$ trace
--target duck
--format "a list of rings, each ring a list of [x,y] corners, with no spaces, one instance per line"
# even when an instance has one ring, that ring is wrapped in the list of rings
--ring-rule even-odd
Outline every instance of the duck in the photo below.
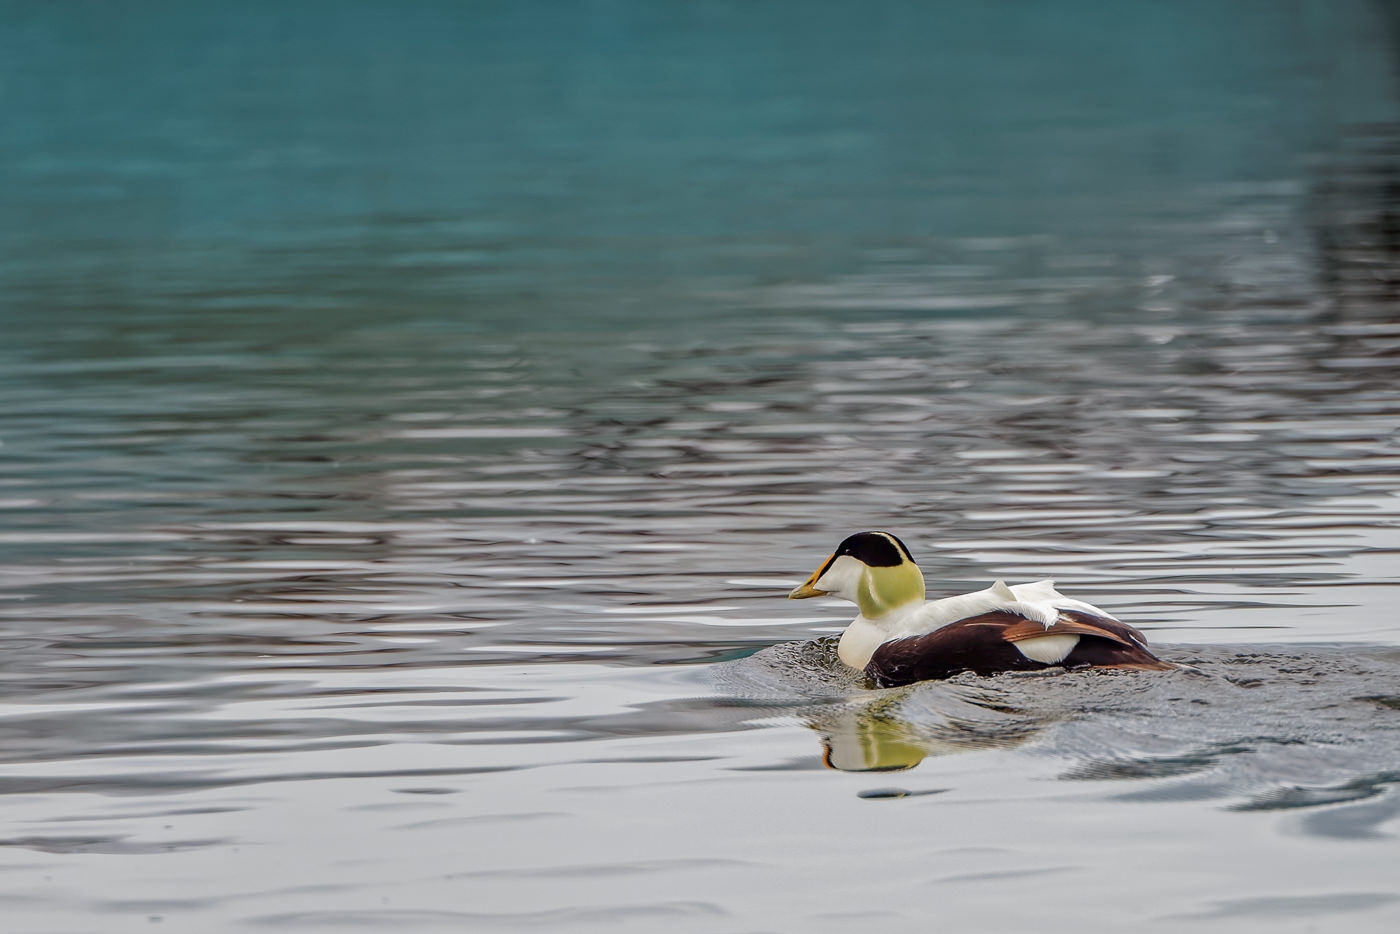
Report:
[[[999,580],[984,590],[927,601],[924,576],[903,541],[887,531],[864,531],[848,536],[815,572],[788,594],[790,600],[832,595],[855,603],[860,612],[839,637],[838,656],[842,663],[865,674],[878,688],[895,687],[928,680],[942,680],[964,672],[985,675],[1060,667],[1166,671],[1181,667],[1152,654],[1142,633],[1095,606],[1059,594],[1052,579],[1010,586]]]

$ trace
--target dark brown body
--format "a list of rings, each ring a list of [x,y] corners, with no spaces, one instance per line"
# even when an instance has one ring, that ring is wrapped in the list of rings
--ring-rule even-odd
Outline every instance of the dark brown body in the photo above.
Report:
[[[1006,611],[995,611],[955,622],[926,635],[915,636],[884,643],[876,649],[864,670],[879,687],[891,687],[927,680],[941,680],[963,672],[987,675],[1010,671],[1032,671],[1055,667],[1073,668],[1092,667],[1150,670],[1172,670],[1178,666],[1158,659],[1146,648],[1146,640],[1139,631],[1119,621],[1082,612],[1065,610],[1051,627]],[[1017,642],[1053,634],[1078,634],[1079,642],[1063,659],[1050,665],[1027,657],[1015,646]]]

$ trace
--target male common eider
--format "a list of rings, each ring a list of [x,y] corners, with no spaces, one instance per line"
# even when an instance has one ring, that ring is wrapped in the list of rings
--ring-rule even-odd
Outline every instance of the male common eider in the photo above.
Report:
[[[1168,670],[1179,667],[1154,657],[1140,632],[1090,604],[1060,595],[1050,579],[1011,587],[999,580],[987,590],[926,602],[924,578],[905,545],[891,533],[872,531],[852,535],[803,583],[789,593],[790,600],[833,594],[858,604],[860,612],[843,633],[838,646],[839,659],[848,666],[863,671],[881,688],[950,677],[964,671],[984,675],[1008,671],[1038,670],[1054,666]]]

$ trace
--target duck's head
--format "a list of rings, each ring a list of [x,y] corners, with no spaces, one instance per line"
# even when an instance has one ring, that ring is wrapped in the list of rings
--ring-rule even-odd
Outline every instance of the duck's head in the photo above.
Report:
[[[803,583],[790,592],[789,599],[800,599],[830,594],[841,597],[857,604],[863,617],[874,619],[902,606],[925,600],[924,578],[905,545],[895,535],[880,531],[866,531],[846,538],[834,553]]]

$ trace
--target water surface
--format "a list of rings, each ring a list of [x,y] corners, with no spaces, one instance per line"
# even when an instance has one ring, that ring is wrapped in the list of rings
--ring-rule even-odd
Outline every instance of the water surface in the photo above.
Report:
[[[1397,555],[1400,551],[1400,354],[1396,28],[1385,7],[1363,4],[681,5],[272,5],[213,11],[180,5],[6,4],[0,15],[0,783],[0,904],[9,930],[656,930],[926,930],[930,917],[955,930],[1391,929],[1400,918]],[[1043,577],[1139,626],[1184,672],[1038,674],[871,691],[834,662],[831,642],[852,611],[834,602],[782,600],[843,536],[862,527],[898,531],[939,594]]]

